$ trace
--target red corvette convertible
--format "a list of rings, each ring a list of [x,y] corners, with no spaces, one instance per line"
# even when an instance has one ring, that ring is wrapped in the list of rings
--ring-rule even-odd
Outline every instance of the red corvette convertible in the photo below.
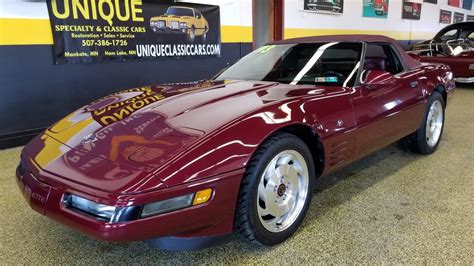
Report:
[[[266,245],[275,245],[290,237],[298,228],[308,211],[317,177],[335,170],[398,140],[406,147],[422,154],[430,154],[437,149],[443,131],[445,106],[453,94],[454,85],[449,67],[440,64],[422,65],[407,55],[394,40],[381,36],[352,35],[348,36],[326,36],[287,40],[262,46],[211,80],[187,84],[157,85],[126,90],[98,100],[72,113],[32,140],[23,150],[17,172],[17,183],[26,200],[35,211],[93,237],[107,241],[129,241],[144,240],[166,249],[191,249],[225,240],[232,232],[238,232],[251,242]]]
[[[428,40],[418,44],[414,45],[410,54],[414,55],[422,62],[439,63],[449,65],[453,73],[455,82],[466,83],[474,83],[474,22],[464,22],[450,25],[441,30],[432,40]]]

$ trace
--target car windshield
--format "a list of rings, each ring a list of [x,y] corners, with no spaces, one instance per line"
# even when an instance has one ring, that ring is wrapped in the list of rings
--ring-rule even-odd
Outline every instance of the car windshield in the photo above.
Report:
[[[191,9],[185,8],[171,7],[167,9],[166,15],[183,16],[194,16],[193,12]]]
[[[294,85],[299,84],[304,84],[334,86],[353,86],[361,57],[362,43],[334,42],[323,43],[283,44],[263,46],[246,56],[223,72],[216,79],[221,80],[227,79],[246,80],[272,81]]]

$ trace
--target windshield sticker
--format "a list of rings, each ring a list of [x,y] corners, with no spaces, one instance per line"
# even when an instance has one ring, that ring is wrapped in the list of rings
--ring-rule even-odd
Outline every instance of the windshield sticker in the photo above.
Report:
[[[318,83],[335,83],[333,82],[337,83],[338,82],[338,78],[336,77],[317,77],[316,79],[315,77],[315,82]]]

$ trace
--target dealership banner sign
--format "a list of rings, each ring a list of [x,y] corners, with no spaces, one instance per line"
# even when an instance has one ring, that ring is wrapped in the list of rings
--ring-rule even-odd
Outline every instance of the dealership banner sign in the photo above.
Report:
[[[158,1],[126,0],[51,0],[47,2],[54,40],[54,55],[56,64],[97,62],[106,61],[119,61],[166,58],[183,58],[203,56],[220,56],[221,52],[220,21],[220,11],[218,6],[185,3],[177,3],[167,0]]]
[[[304,0],[304,3],[303,10],[309,12],[325,13],[330,14],[343,14],[343,12],[344,0]]]
[[[363,0],[363,17],[382,18],[387,18],[388,13],[389,1],[390,0]]]

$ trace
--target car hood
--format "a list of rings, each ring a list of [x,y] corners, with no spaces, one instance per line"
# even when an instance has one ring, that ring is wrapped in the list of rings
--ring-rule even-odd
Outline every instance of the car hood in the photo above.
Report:
[[[192,16],[185,16],[169,15],[162,15],[160,16],[154,17],[150,20],[154,21],[162,19],[178,19],[189,20],[193,18]]]
[[[143,167],[154,168],[164,166],[174,157],[187,150],[201,139],[241,116],[259,108],[265,104],[256,92],[279,84],[268,82],[236,81],[203,81],[198,83],[158,86],[149,86],[127,90],[107,96],[79,109],[46,130],[45,134],[73,150],[116,163],[132,167]]]

